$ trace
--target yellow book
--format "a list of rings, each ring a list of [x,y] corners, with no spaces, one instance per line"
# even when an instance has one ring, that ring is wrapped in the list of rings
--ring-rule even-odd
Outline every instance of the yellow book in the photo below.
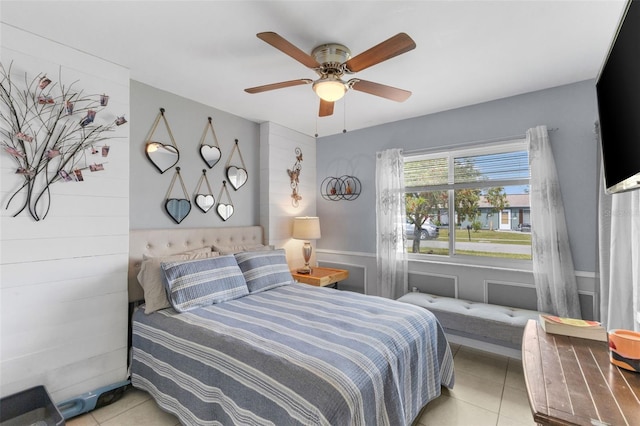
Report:
[[[550,315],[540,314],[539,319],[541,326],[547,333],[563,335],[607,342],[608,338],[607,331],[599,322],[572,318],[566,318]]]

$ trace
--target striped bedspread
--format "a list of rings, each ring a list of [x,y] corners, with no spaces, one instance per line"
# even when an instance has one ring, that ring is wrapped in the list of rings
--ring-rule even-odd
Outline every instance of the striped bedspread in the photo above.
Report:
[[[409,425],[427,402],[440,395],[441,385],[452,387],[454,380],[452,355],[440,325],[429,311],[413,305],[376,297],[295,283],[184,313],[166,309],[146,316],[141,309],[134,314],[133,333],[132,385],[150,393],[162,408],[173,413],[186,425]]]

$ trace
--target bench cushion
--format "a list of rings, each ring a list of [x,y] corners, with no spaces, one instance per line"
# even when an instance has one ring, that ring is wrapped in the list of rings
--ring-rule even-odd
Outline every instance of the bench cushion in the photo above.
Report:
[[[405,294],[397,300],[423,307],[434,313],[446,332],[502,345],[516,349],[520,349],[525,325],[529,319],[537,320],[539,315],[538,311],[515,308],[432,295],[425,293],[414,292]]]

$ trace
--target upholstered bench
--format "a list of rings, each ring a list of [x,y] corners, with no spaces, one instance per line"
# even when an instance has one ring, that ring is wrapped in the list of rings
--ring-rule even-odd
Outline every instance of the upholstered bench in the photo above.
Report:
[[[420,292],[413,292],[405,294],[397,300],[423,307],[431,311],[437,318],[447,334],[510,348],[519,352],[521,348],[524,327],[529,319],[538,320],[539,312],[535,311],[476,302],[447,297],[442,297]]]

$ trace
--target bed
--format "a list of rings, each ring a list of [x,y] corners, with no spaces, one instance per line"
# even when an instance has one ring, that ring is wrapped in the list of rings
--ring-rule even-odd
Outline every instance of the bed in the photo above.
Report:
[[[428,402],[440,395],[441,386],[452,387],[454,382],[453,359],[443,331],[433,314],[420,307],[387,299],[292,282],[283,251],[263,246],[261,227],[131,231],[129,285],[131,302],[139,300],[148,293],[139,288],[137,277],[141,269],[159,258],[170,259],[160,262],[170,306],[148,311],[144,304],[132,314],[132,385],[151,394],[160,407],[174,414],[186,425],[222,424],[229,425],[410,425]],[[179,252],[200,258],[174,259],[165,256]],[[202,254],[209,246],[216,255]]]

